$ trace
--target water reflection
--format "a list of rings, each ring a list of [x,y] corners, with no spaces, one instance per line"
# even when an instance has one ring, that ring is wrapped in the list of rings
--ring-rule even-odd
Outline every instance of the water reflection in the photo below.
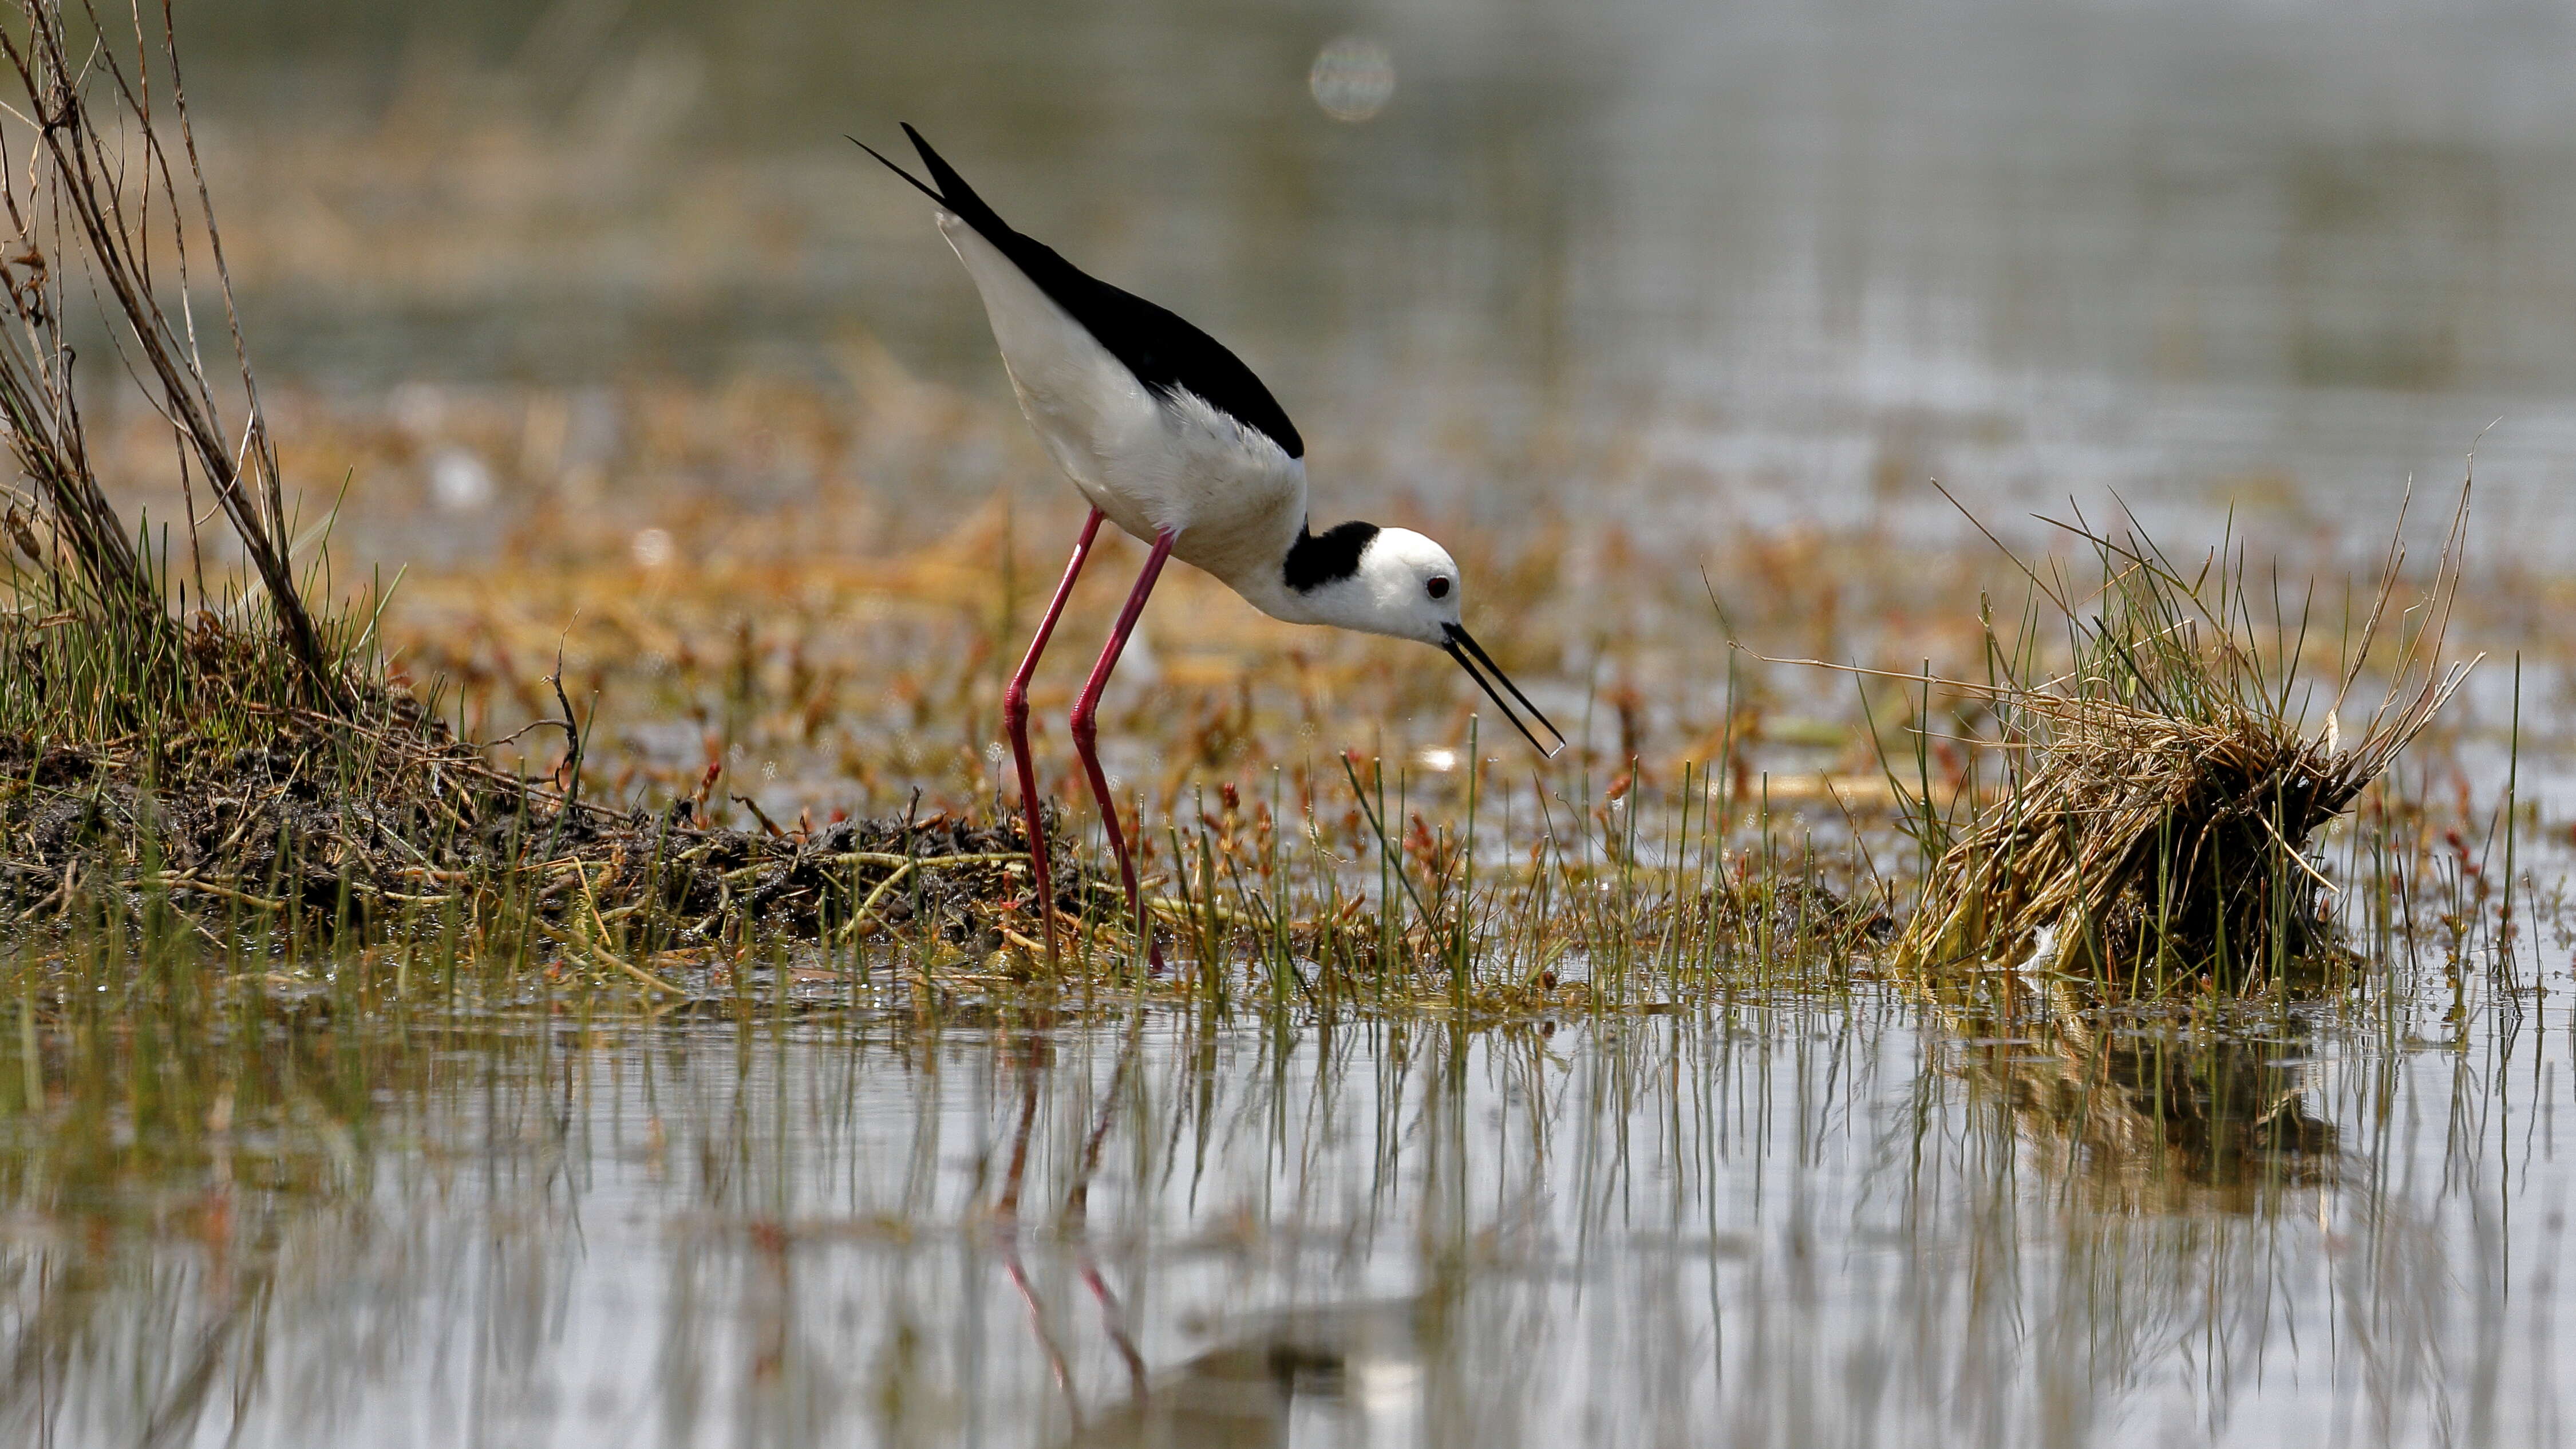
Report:
[[[1287,1444],[1303,1409],[1323,1427],[1319,1437],[1335,1442],[1382,1442],[1421,1421],[1424,1338],[1442,1331],[1433,1307],[1422,1301],[1333,1306],[1266,1316],[1228,1327],[1227,1340],[1136,1386],[1136,1392],[1064,1440],[1067,1449],[1149,1445],[1264,1446]]]
[[[2319,1115],[2309,1074],[2314,1026],[2302,1017],[2236,1032],[2180,1030],[2167,1021],[2128,1022],[2111,1015],[2060,1006],[2013,987],[2007,1003],[1957,1012],[1946,1023],[1955,1033],[1940,1050],[1974,1097],[2001,1105],[2040,1171],[2079,1190],[2088,1206],[2105,1211],[2235,1213],[2277,1209],[2286,1191],[2337,1186],[2344,1176],[2338,1127]]]
[[[2508,1243],[2554,1252],[2566,1171],[2520,1129],[2566,1041],[2559,1017],[2509,1072],[2482,1073],[2478,1054],[2396,1052],[2328,1017],[2291,1036],[2045,1025],[2031,1012],[1972,1019],[1865,992],[1845,998],[1461,1032],[1439,1023],[1228,1020],[1127,1008],[705,1025],[614,1023],[354,1031],[310,1009],[191,1048],[169,1023],[37,1032],[41,1104],[0,1118],[0,1438],[22,1443],[693,1442],[809,1444],[1525,1444],[1591,1441],[2114,1443],[2169,1429],[2223,1442],[2406,1441],[2476,1413],[2517,1441],[2569,1418],[2551,1339],[2499,1327],[2566,1311],[2553,1283],[2507,1282]],[[27,1064],[0,1031],[0,1085],[24,1082]],[[2481,1375],[2438,1370],[2476,1343]]]

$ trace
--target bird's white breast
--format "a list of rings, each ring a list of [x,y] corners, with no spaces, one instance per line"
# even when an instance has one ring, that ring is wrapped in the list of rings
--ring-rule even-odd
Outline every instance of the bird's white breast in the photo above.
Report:
[[[1306,518],[1304,466],[1268,438],[1185,391],[1159,396],[996,248],[952,215],[942,214],[939,226],[976,282],[1022,409],[1050,455],[1091,502],[1128,533],[1148,541],[1165,528],[1176,531],[1175,555],[1227,581],[1257,605],[1271,610],[1279,563]]]

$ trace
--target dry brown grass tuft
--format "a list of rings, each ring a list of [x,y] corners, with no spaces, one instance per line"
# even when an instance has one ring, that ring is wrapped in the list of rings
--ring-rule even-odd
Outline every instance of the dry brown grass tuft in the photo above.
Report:
[[[1925,972],[2054,952],[2056,966],[2134,990],[2199,979],[2239,986],[2276,976],[2327,942],[2329,882],[2307,855],[2316,832],[2355,801],[2452,696],[2472,663],[2440,662],[2467,514],[2466,490],[2425,597],[2391,620],[2404,550],[2393,542],[2359,634],[2338,642],[2338,674],[2328,701],[2300,673],[2311,644],[2305,605],[2293,616],[2274,595],[2271,622],[2258,628],[2242,555],[2221,547],[2187,575],[2138,532],[2112,536],[2079,521],[2068,528],[2091,548],[2102,573],[2089,618],[2060,578],[2029,577],[2070,631],[2072,664],[2055,678],[2027,681],[2037,630],[2026,626],[2013,649],[1991,643],[1995,683],[1978,689],[1993,702],[2006,785],[1955,840],[1928,814],[1921,821],[1941,847],[1900,945],[1900,959]],[[2370,670],[2383,681],[2380,702],[2347,745],[2338,712]],[[2324,703],[2316,733],[2303,729],[2304,715]]]

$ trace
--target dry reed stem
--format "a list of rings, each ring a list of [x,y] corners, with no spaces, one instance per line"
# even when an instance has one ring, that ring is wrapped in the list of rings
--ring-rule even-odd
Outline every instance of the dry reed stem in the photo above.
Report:
[[[0,334],[0,414],[11,453],[30,479],[80,576],[88,603],[140,633],[169,631],[161,562],[139,552],[92,470],[74,381],[65,310],[80,286],[100,299],[123,367],[170,429],[189,510],[186,521],[201,608],[209,606],[190,478],[201,473],[215,495],[313,697],[338,705],[349,702],[345,682],[293,574],[290,528],[276,455],[236,316],[221,239],[180,86],[172,11],[162,4],[157,48],[148,36],[142,0],[131,0],[131,55],[107,39],[112,32],[87,0],[75,12],[94,41],[77,43],[60,0],[20,0],[21,25],[0,29],[0,51],[21,85],[12,116],[31,131],[23,158],[0,128],[0,209],[5,209],[14,247],[0,271],[14,328]],[[190,290],[192,234],[208,248],[239,373],[243,412],[238,428],[227,420],[202,358]],[[170,120],[178,129],[190,199],[185,201],[156,110],[156,77],[166,89]],[[156,256],[174,264],[177,318],[165,310]]]

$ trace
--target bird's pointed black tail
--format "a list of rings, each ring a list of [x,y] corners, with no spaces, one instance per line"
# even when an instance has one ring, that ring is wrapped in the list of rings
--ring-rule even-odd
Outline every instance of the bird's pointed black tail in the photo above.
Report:
[[[998,215],[909,123],[902,123],[902,128],[915,147],[949,209],[987,238],[998,244],[1012,232]]]
[[[943,207],[949,206],[947,200],[936,190],[858,138],[845,135],[845,137],[896,175]]]
[[[1007,225],[909,123],[902,123],[902,129],[913,143],[931,177],[926,183],[857,138],[846,137],[906,182],[961,219],[998,246],[1014,234]]]
[[[852,136],[852,141],[947,211],[965,222],[1149,388],[1167,396],[1185,390],[1271,440],[1292,460],[1303,457],[1303,442],[1275,399],[1243,363],[1212,338],[1166,310],[1080,271],[1049,247],[1010,228],[908,123],[902,129],[914,144],[931,178],[926,183]]]

